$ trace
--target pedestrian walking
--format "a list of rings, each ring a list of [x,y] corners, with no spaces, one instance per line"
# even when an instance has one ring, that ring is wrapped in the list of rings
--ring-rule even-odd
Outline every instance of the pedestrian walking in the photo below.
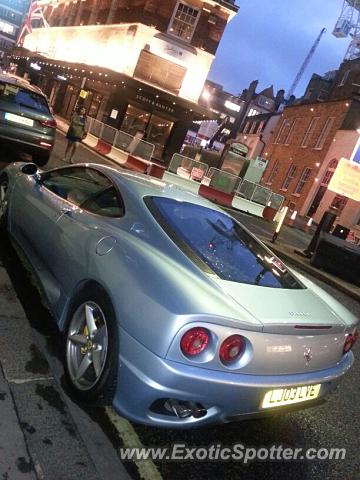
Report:
[[[76,150],[80,143],[87,135],[86,128],[86,111],[84,107],[81,107],[78,112],[74,113],[71,119],[70,125],[66,135],[67,143],[65,154],[65,161],[71,163]]]

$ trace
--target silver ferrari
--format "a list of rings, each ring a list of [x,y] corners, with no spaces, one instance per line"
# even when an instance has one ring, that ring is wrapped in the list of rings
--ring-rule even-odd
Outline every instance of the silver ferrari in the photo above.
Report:
[[[50,309],[65,339],[64,356],[66,373],[74,395],[84,402],[112,404],[118,413],[136,422],[168,427],[186,427],[251,417],[312,405],[327,395],[351,367],[354,359],[351,349],[357,337],[357,318],[334,299],[306,278],[288,268],[244,227],[221,209],[203,199],[164,182],[141,175],[93,164],[75,165],[42,172],[33,164],[16,163],[9,166],[0,175],[0,223],[31,264]]]

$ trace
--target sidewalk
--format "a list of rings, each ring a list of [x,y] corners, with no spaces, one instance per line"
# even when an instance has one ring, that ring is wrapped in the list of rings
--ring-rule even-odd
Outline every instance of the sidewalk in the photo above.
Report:
[[[4,267],[0,266],[0,396],[1,403],[0,424],[0,477],[7,480],[26,480],[47,479],[69,480],[78,479],[95,480],[99,478],[96,470],[59,389],[52,375],[47,361],[36,346],[31,328]]]
[[[101,411],[82,407],[74,403],[66,393],[66,383],[63,379],[64,373],[63,368],[62,341],[49,313],[41,304],[40,298],[31,279],[5,237],[0,237],[0,245],[2,264],[0,259],[0,464],[0,479],[8,480],[127,480],[129,477],[116,451],[96,415],[93,419],[93,411],[101,418]]]

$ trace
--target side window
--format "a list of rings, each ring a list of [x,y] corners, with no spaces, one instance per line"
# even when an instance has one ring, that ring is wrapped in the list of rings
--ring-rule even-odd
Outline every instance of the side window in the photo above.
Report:
[[[106,188],[101,191],[96,195],[86,200],[80,207],[92,213],[108,217],[120,217],[124,215],[124,208],[122,203],[119,198],[118,194],[116,190],[113,186],[109,186],[111,187]]]
[[[109,179],[101,173],[92,168],[73,167],[75,168],[66,168],[47,173],[42,177],[42,184],[53,193],[75,205],[95,214],[111,217],[118,217],[124,215],[124,209],[123,204],[115,188]]]

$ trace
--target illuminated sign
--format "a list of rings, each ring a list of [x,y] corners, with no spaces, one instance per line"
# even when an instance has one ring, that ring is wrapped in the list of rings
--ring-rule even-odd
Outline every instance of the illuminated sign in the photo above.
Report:
[[[329,184],[328,189],[336,193],[344,196],[356,201],[360,202],[360,166],[354,161],[350,161],[342,157]]]
[[[249,149],[246,145],[239,143],[232,143],[228,151],[239,155],[246,156],[249,150]]]
[[[230,110],[237,112],[240,112],[241,108],[241,106],[232,102],[228,100],[226,100],[224,106]]]
[[[176,63],[183,65],[191,64],[196,58],[196,50],[190,51],[190,47],[186,48],[183,48],[174,42],[174,43],[169,39],[162,39],[161,34],[153,37],[150,43],[150,51],[154,54],[167,59]]]
[[[15,33],[15,27],[12,25],[4,21],[0,20],[0,31],[10,35],[14,35]]]
[[[157,109],[165,111],[170,113],[174,113],[174,109],[171,107],[157,100],[153,100],[152,98],[147,97],[143,95],[137,94],[136,96],[136,100],[140,101],[143,103],[148,104],[157,108]]]

